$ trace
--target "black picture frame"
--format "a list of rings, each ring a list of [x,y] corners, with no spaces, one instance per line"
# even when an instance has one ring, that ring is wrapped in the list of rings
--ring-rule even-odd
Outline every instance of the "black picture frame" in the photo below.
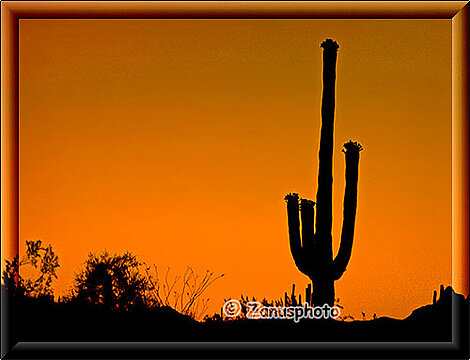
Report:
[[[20,19],[88,18],[112,19],[121,18],[144,19],[326,19],[447,19],[452,21],[453,101],[453,150],[453,213],[459,220],[453,219],[453,281],[468,285],[468,92],[469,6],[468,2],[306,2],[199,2],[92,2],[33,2],[7,1],[1,3],[2,29],[2,186],[2,258],[18,253],[19,169],[18,162],[19,141],[18,134],[19,110],[18,39],[19,23]],[[453,341],[444,343],[378,342],[332,342],[322,343],[288,342],[268,343],[246,342],[172,342],[168,343],[124,342],[102,343],[98,342],[76,343],[63,342],[59,343],[48,342],[34,343],[15,341],[14,322],[6,303],[2,298],[1,337],[1,355],[6,359],[45,359],[74,358],[117,359],[134,358],[139,359],[162,358],[379,358],[469,358],[468,319],[461,317],[458,311],[453,311]]]

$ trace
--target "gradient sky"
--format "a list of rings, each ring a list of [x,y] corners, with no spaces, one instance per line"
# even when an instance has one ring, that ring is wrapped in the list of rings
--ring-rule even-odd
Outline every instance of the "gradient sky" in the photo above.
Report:
[[[240,294],[276,299],[295,284],[303,289],[309,280],[296,269],[289,250],[284,194],[292,191],[313,200],[316,194],[321,92],[321,41],[330,36],[339,42],[334,167],[334,249],[338,249],[342,217],[342,200],[344,192],[344,161],[340,146],[349,139],[360,141],[366,150],[361,153],[356,235],[349,268],[336,284],[336,294],[347,313],[361,319],[361,313],[404,318],[416,307],[432,302],[432,291],[451,282],[451,20],[24,20],[20,20],[20,230],[21,252],[25,241],[39,239],[52,244],[62,263],[54,286],[58,295],[66,292],[89,251],[132,252],[142,260],[181,274],[188,264],[201,274],[207,269],[227,275],[209,288],[210,312],[219,310],[224,298],[239,298]]]

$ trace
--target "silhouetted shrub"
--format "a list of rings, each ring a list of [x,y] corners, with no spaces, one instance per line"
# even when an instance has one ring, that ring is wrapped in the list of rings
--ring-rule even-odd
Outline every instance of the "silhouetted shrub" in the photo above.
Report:
[[[182,314],[187,315],[194,319],[202,319],[208,307],[209,298],[201,297],[211,284],[225,275],[223,274],[217,275],[207,270],[203,276],[197,275],[189,265],[182,276],[176,275],[171,280],[170,273],[170,268],[167,268],[164,279],[160,279],[157,266],[147,267],[146,270],[150,284],[150,293],[153,300],[160,305],[169,306],[176,310]]]
[[[106,252],[95,254],[90,253],[88,258],[85,263],[85,268],[76,275],[74,287],[72,291],[70,300],[74,302],[98,305],[111,310],[117,309],[122,310],[126,310],[138,308],[146,308],[155,306],[148,294],[151,285],[148,278],[141,268],[143,263],[139,262],[135,256],[128,252],[121,255],[111,255]]]
[[[138,261],[135,255],[128,252],[121,255],[117,254],[113,255],[105,252],[98,254],[90,254],[85,264],[85,268],[76,275],[74,285],[68,300],[75,303],[94,305],[112,310],[118,310],[144,309],[151,310],[163,306],[169,306],[183,315],[187,315],[194,319],[201,319],[207,309],[209,298],[202,298],[203,294],[212,283],[225,275],[216,275],[212,272],[208,271],[202,276],[196,274],[192,268],[188,266],[184,274],[180,276],[170,277],[170,269],[168,268],[163,279],[160,279],[157,266],[149,266],[144,262]]]
[[[10,294],[24,295],[29,297],[53,299],[52,284],[53,279],[57,277],[56,270],[59,266],[59,258],[54,252],[51,245],[44,247],[41,240],[35,241],[26,241],[26,255],[20,260],[17,254],[12,261],[5,260],[5,269],[3,272],[3,284]],[[35,269],[39,270],[39,276],[35,279],[23,278],[20,273],[20,268],[26,265],[30,265]]]

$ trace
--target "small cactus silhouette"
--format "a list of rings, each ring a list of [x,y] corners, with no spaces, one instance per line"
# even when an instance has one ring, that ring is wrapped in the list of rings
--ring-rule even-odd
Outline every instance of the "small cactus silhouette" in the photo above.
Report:
[[[315,215],[315,201],[304,199],[300,199],[297,193],[286,194],[290,246],[294,261],[299,270],[312,280],[311,299],[312,304],[319,305],[327,304],[333,307],[334,303],[334,281],[339,279],[345,271],[351,256],[353,241],[356,214],[359,153],[363,149],[361,145],[352,141],[345,143],[343,151],[345,155],[346,165],[346,185],[344,197],[343,223],[340,249],[334,261],[332,251],[332,224],[333,148],[335,97],[336,64],[338,45],[335,41],[328,39],[321,44],[323,51],[323,90],[321,112],[322,119],[319,156],[319,167],[317,197],[317,210]],[[302,235],[300,231],[300,219],[302,223]]]
[[[309,283],[306,288],[306,293],[305,300],[308,304],[310,307],[311,303],[311,284]]]

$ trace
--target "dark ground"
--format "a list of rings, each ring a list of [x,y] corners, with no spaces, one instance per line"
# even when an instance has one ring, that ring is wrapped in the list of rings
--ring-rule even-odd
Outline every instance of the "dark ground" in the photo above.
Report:
[[[169,307],[162,307],[152,311],[142,310],[127,312],[110,311],[96,307],[51,302],[28,298],[18,301],[9,310],[12,322],[11,335],[16,336],[16,342],[35,341],[149,341],[153,342],[166,341],[270,341],[274,342],[315,341],[358,341],[451,342],[452,338],[452,325],[459,326],[463,335],[468,337],[469,300],[455,293],[449,287],[443,291],[435,304],[421,307],[415,310],[406,319],[400,320],[384,317],[369,321],[305,320],[296,323],[292,320],[245,320],[198,322],[178,313]],[[7,294],[2,291],[2,301],[7,301]],[[452,308],[456,316],[452,317]]]

